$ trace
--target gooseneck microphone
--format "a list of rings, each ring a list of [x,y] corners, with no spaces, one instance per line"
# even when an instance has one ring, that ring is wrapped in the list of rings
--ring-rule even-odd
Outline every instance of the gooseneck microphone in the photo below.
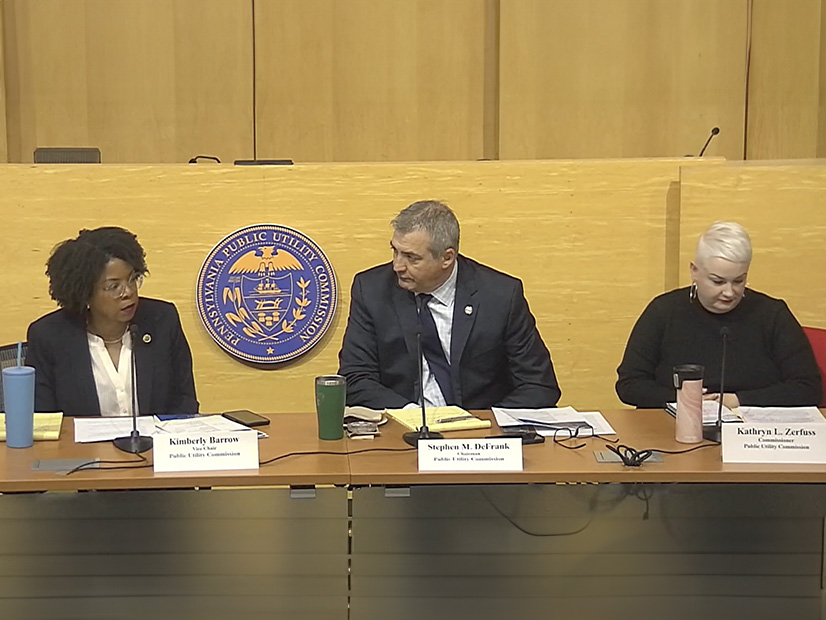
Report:
[[[137,325],[131,324],[129,328],[131,339],[131,358],[132,398],[132,423],[133,428],[129,436],[121,437],[112,440],[115,447],[125,452],[136,454],[144,452],[152,448],[153,441],[151,436],[141,436],[137,428],[137,418],[139,406],[138,401],[137,375],[136,364],[136,351],[139,341],[138,336],[139,330]]]
[[[419,440],[426,439],[442,439],[441,433],[430,431],[427,425],[426,410],[424,391],[424,383],[423,360],[421,341],[421,330],[420,323],[416,333],[418,369],[419,389],[419,396],[421,405],[422,423],[419,430],[407,432],[403,436],[404,441],[411,446],[418,447]],[[422,312],[420,296],[416,296],[416,301],[417,313]]]
[[[719,127],[713,127],[707,140],[699,153],[698,157],[702,157],[713,138],[718,135],[720,131]]]
[[[728,327],[724,326],[720,328],[720,335],[722,342],[721,363],[720,386],[719,397],[717,411],[717,418],[714,425],[704,429],[704,438],[719,443],[721,440],[723,399],[725,392],[725,373],[726,363],[727,341],[729,331]]]

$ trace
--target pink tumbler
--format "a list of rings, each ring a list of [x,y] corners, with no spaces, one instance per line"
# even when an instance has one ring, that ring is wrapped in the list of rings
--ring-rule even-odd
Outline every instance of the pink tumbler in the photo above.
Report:
[[[676,434],[676,441],[689,444],[700,443],[703,439],[703,377],[704,367],[696,364],[688,364],[673,367],[673,374],[674,385],[677,391]]]

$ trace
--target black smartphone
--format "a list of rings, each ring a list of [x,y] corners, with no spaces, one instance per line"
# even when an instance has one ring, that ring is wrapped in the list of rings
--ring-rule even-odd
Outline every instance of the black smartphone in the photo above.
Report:
[[[238,410],[222,413],[221,415],[226,418],[233,421],[249,427],[264,426],[270,424],[270,419],[247,410]]]

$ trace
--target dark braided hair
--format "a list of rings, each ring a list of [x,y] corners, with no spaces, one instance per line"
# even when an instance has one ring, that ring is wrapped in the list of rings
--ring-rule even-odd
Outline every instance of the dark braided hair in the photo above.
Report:
[[[120,227],[103,227],[92,230],[82,229],[76,238],[63,241],[54,248],[47,263],[46,274],[50,279],[49,293],[59,306],[74,314],[81,316],[93,296],[100,277],[109,261],[116,258],[127,262],[138,275],[145,275],[148,271],[145,260],[145,253],[134,234]]]

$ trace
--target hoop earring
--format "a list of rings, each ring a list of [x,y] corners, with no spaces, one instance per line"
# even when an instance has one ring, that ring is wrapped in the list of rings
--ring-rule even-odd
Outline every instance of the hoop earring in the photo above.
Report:
[[[693,281],[689,291],[689,297],[690,303],[693,303],[697,297],[697,283]]]

